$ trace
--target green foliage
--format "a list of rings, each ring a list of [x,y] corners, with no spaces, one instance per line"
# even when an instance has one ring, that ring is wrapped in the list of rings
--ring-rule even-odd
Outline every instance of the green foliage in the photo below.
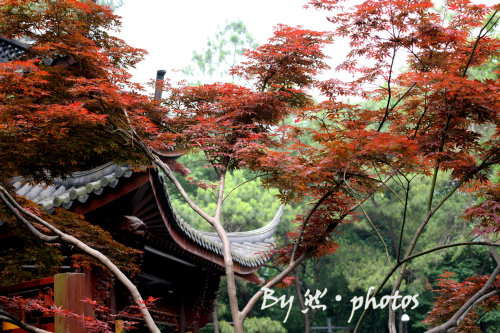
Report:
[[[220,333],[234,333],[234,329],[233,328],[229,323],[225,321],[221,321],[219,324],[219,327]]]
[[[253,317],[245,320],[244,325],[244,332],[249,333],[286,333],[287,331],[279,321],[273,320],[268,317]],[[232,333],[235,331],[230,324],[225,321],[220,321],[220,333]]]
[[[488,80],[496,80],[498,77],[498,69],[500,65],[500,58],[491,58],[487,63],[480,65],[482,66],[475,67],[471,69],[469,75],[473,78],[477,80],[483,81]]]
[[[253,317],[246,320],[244,324],[244,331],[248,333],[286,333],[287,331],[281,324],[280,322],[271,319],[267,317],[259,318]]]
[[[246,49],[251,49],[256,47],[257,45],[252,36],[248,31],[244,23],[240,20],[227,23],[224,28],[219,28],[214,38],[208,38],[206,48],[199,52],[194,49],[192,60],[195,65],[183,69],[183,72],[187,75],[195,77],[201,82],[200,77],[204,77],[210,79],[215,76],[219,79],[223,78],[229,75],[228,70],[239,62]],[[234,75],[232,79],[234,82]]]
[[[397,250],[404,206],[397,199],[396,194],[404,201],[404,191],[398,180],[388,183],[390,189],[386,188],[375,195],[373,199],[366,202],[363,206],[387,245],[391,264],[388,262],[385,247],[364,216],[359,212],[360,221],[344,225],[339,230],[340,235],[336,238],[340,245],[336,255],[309,261],[301,271],[302,283],[305,289],[328,289],[327,311],[312,311],[312,325],[323,326],[327,317],[332,318],[333,323],[340,326],[346,326],[351,310],[351,297],[365,295],[370,286],[377,286],[394,262]],[[480,249],[474,247],[475,261],[464,257],[466,250],[459,248],[444,250],[414,260],[410,264],[400,292],[405,295],[419,293],[419,307],[411,312],[412,320],[410,324],[413,332],[423,331],[423,326],[419,324],[433,304],[433,294],[428,288],[443,270],[463,271],[463,276],[469,276],[484,256]],[[471,229],[460,216],[464,208],[471,203],[473,197],[464,193],[456,193],[433,218],[417,247],[418,251],[428,249],[430,244],[442,244],[446,242],[460,241]],[[277,200],[260,186],[260,180],[256,180],[242,186],[228,197],[227,218],[237,217],[247,204],[258,205],[261,214],[267,212],[261,222],[268,221],[275,212]],[[410,184],[410,197],[405,230],[412,232],[425,214],[428,187],[430,180],[426,178],[414,178]],[[298,306],[295,286],[285,290],[276,290],[277,295],[287,294],[295,297],[295,302],[287,321],[283,326],[290,331],[298,331],[303,329],[303,316]],[[187,155],[180,160],[193,171],[190,176],[197,180],[207,179],[215,181],[215,175],[211,168],[202,168],[204,161],[198,156]],[[187,221],[194,221],[196,228],[204,228],[206,224],[197,218],[177,194],[173,194],[174,200],[173,205]],[[183,180],[195,199],[207,208],[215,198],[209,192],[189,183]],[[387,310],[375,310],[368,313],[368,320],[374,328],[385,329],[387,320]],[[249,171],[236,170],[228,176],[228,191],[236,185],[254,177]],[[284,318],[286,310],[277,306],[262,310],[255,308],[252,313],[258,317]],[[237,226],[246,230],[257,227],[254,213],[247,213]],[[438,176],[436,201],[447,192],[446,173]],[[287,209],[282,221],[290,221],[296,213],[305,213],[304,205]],[[275,274],[274,268],[264,267],[259,271],[259,275],[266,279]],[[222,286],[218,303],[225,304],[226,290]],[[219,317],[230,320],[228,311],[219,311]],[[404,252],[409,241],[409,237],[403,237],[402,251]],[[336,294],[342,295],[344,302],[332,302]],[[249,286],[246,295],[257,291],[258,286]],[[386,295],[391,293],[390,284],[379,295]],[[292,228],[285,222],[283,227]],[[241,209],[232,205],[243,205]],[[410,212],[415,222],[410,218]]]
[[[499,333],[500,331],[500,311],[493,311],[485,313],[481,318],[480,318],[478,322],[481,328],[488,327],[483,331],[486,333]]]
[[[386,248],[362,212],[358,211],[359,221],[342,225],[338,230],[339,234],[336,239],[340,246],[334,255],[309,261],[300,268],[303,293],[308,288],[312,290],[328,288],[328,293],[323,302],[327,305],[327,311],[312,311],[311,316],[312,326],[324,326],[328,316],[336,326],[346,326],[351,310],[351,297],[365,295],[370,286],[377,286],[395,262],[404,207],[397,198],[396,194],[404,201],[404,191],[398,179],[387,184],[391,189],[381,189],[372,199],[365,202],[363,206],[387,246],[390,262],[387,257]],[[457,272],[457,276],[464,277],[473,275],[481,269],[486,253],[481,247],[473,247],[473,259],[469,258],[467,248],[453,248],[421,257],[410,262],[400,292],[404,295],[419,294],[419,306],[410,313],[411,321],[408,325],[411,332],[421,332],[425,329],[420,323],[426,316],[434,301],[434,295],[431,290],[434,282],[444,270]],[[422,236],[415,253],[429,248],[434,244],[440,244],[463,240],[471,228],[460,216],[466,206],[471,203],[473,197],[464,193],[456,193],[433,218]],[[410,193],[405,231],[410,233],[415,230],[425,213],[429,182],[428,178],[419,177],[410,181]],[[295,287],[290,287],[286,292],[296,298],[288,320],[284,325],[290,331],[303,331],[304,319],[297,302]],[[378,310],[368,312],[367,322],[374,331],[384,331],[387,325],[387,309]],[[276,306],[261,311],[254,309],[255,316],[270,316],[277,319],[284,317],[286,310]],[[446,183],[447,174],[442,174],[438,177],[436,200],[440,199],[448,190]],[[391,294],[392,278],[382,291],[379,296]],[[274,275],[265,267],[258,273],[265,278]],[[402,252],[406,251],[410,239],[406,234],[403,238]],[[343,296],[343,302],[333,301],[336,294]],[[356,313],[351,323],[355,323],[360,313]],[[491,271],[491,267],[487,266],[486,272]],[[276,290],[280,296],[284,291]]]
[[[402,186],[407,186],[404,180],[398,179],[389,183],[387,187],[373,196],[372,200],[363,205],[369,217],[382,236],[387,246],[391,261],[393,263],[399,249],[399,241],[403,218],[404,206],[399,199],[405,202],[405,191]],[[472,197],[465,193],[456,193],[443,205],[442,209],[438,210],[425,230],[416,246],[415,253],[432,248],[431,244],[440,245],[464,240],[465,236],[472,230],[461,217],[464,210],[472,201]],[[407,211],[401,248],[401,256],[405,253],[414,232],[426,214],[426,207],[430,178],[418,177],[410,181],[410,188]],[[435,252],[413,260],[409,265],[410,277],[407,282],[412,285],[411,292],[422,292],[428,277],[444,259],[445,253],[454,253],[459,250],[453,248],[446,251]],[[375,233],[365,217],[361,216],[362,224],[357,224],[365,233],[370,232],[370,241],[363,242],[363,246],[368,246],[375,249],[385,258],[383,268],[382,275],[388,271],[385,249],[380,239]],[[435,199],[437,203],[449,190],[447,180],[449,174],[441,173],[437,179]]]
[[[261,178],[247,170],[239,169],[227,173],[226,178],[226,186],[225,195],[228,195],[224,202],[222,217],[223,222],[228,231],[242,231],[256,229],[268,223],[274,217],[281,203],[277,197],[278,190],[263,188]],[[210,187],[211,181],[215,180],[216,175],[212,168],[204,167],[205,161],[201,160],[201,155],[194,155],[190,154],[182,157],[179,161],[193,171],[188,175],[192,180],[185,178],[180,180],[184,187],[198,205],[209,213],[214,214],[216,205],[215,194]],[[174,188],[169,187],[173,206],[182,217],[193,226],[199,230],[212,231],[211,226],[193,211]],[[290,227],[289,223],[300,210],[300,206],[286,206],[278,229],[283,234]],[[207,184],[206,189],[195,184]]]
[[[98,0],[97,3],[102,6],[108,6],[113,10],[115,10],[123,6],[123,0]]]
[[[353,224],[341,229],[344,234],[339,241],[340,245],[337,252],[332,258],[332,262],[330,267],[334,270],[333,274],[341,274],[347,278],[347,286],[349,290],[353,291],[357,289],[367,290],[371,286],[376,286],[383,278],[386,273],[390,268],[384,248],[380,244],[380,243],[372,233],[358,229]]]

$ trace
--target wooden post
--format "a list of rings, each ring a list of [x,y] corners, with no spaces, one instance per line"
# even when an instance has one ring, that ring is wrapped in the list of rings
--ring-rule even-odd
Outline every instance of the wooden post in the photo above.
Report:
[[[86,283],[85,274],[81,273],[63,273],[54,276],[54,302],[55,306],[60,307],[64,310],[68,310],[72,313],[80,315],[94,317],[91,305],[81,301],[86,297],[91,298],[90,286]],[[76,318],[68,316],[60,316],[56,315],[55,320],[55,333],[87,333],[83,323]]]
[[[329,316],[327,319],[327,332],[329,333],[333,333],[332,328],[331,318]]]
[[[328,333],[333,333],[333,330],[346,330],[350,329],[348,327],[336,326],[332,326],[332,320],[329,316],[327,319],[327,326],[323,326],[321,327],[317,326],[311,327],[311,331],[318,330],[327,330]]]

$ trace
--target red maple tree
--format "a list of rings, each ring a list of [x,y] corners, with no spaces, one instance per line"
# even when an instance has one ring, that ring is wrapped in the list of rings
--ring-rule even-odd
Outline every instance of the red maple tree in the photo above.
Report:
[[[363,1],[351,8],[337,0],[310,0],[309,6],[327,11],[334,32],[328,33],[279,25],[268,43],[247,54],[248,60],[232,70],[250,81],[252,88],[220,83],[198,87],[165,85],[167,96],[162,107],[135,92],[125,70],[140,58],[142,51],[130,48],[106,32],[117,24],[116,16],[94,4],[74,0],[48,1],[44,10],[35,9],[30,1],[8,0],[0,8],[0,34],[9,37],[27,37],[34,42],[22,60],[0,66],[0,126],[0,157],[8,162],[1,166],[2,184],[19,171],[26,176],[44,178],[47,170],[53,175],[64,174],[101,158],[130,161],[135,165],[156,164],[171,180],[191,207],[214,227],[222,240],[231,312],[236,332],[242,332],[245,317],[263,294],[261,289],[239,310],[229,241],[221,220],[226,173],[235,168],[247,168],[266,175],[265,185],[278,187],[283,202],[307,198],[313,202],[309,211],[297,219],[299,226],[277,253],[285,269],[263,286],[269,288],[284,280],[304,259],[336,251],[335,231],[339,224],[355,219],[359,206],[395,176],[406,182],[401,233],[411,233],[411,241],[403,246],[402,241],[393,267],[379,287],[376,294],[399,268],[392,292],[399,289],[408,263],[414,258],[438,249],[434,248],[414,254],[417,241],[437,211],[459,189],[486,185],[489,168],[500,161],[498,127],[498,79],[478,81],[468,75],[470,69],[500,55],[500,41],[489,36],[498,18],[497,7],[473,4],[466,0],[446,2],[445,9],[451,16],[440,14],[429,0]],[[216,214],[212,217],[191,200],[171,171],[153,151],[173,144],[188,151],[202,151],[219,177]],[[431,178],[425,216],[415,230],[405,230],[406,206],[410,193],[409,184],[412,174]],[[351,73],[354,79],[318,81],[317,73],[328,68],[321,48],[337,37],[349,40],[350,53],[337,69]],[[485,217],[483,225],[498,224],[492,218],[499,206],[489,202],[476,207]],[[435,186],[438,173],[449,172],[448,192],[437,194]],[[327,100],[315,105],[306,89],[314,86],[320,89]],[[487,137],[474,128],[484,124],[494,124],[496,133]],[[279,126],[287,116],[293,116],[298,124],[303,120],[312,126]],[[362,103],[346,103],[347,96],[361,101],[376,100],[380,106],[370,109]],[[462,322],[445,319],[445,324],[432,331],[443,331]],[[406,71],[399,73],[395,68],[399,56],[406,62]],[[389,330],[395,332],[394,312],[390,311]],[[498,187],[489,186],[490,197],[497,198]],[[498,247],[494,242],[482,241],[473,243]],[[477,287],[470,297],[482,298]],[[53,148],[42,154],[41,145]],[[462,245],[470,243],[444,245],[439,248]],[[363,314],[355,330],[362,327]],[[52,67],[44,63],[47,58],[53,62]],[[496,269],[489,279],[496,279]]]
[[[146,51],[128,46],[125,42],[111,35],[120,25],[119,18],[109,9],[90,1],[65,0],[57,1],[43,1],[5,0],[0,3],[0,36],[12,39],[21,39],[27,45],[26,51],[13,61],[0,64],[0,161],[0,198],[7,210],[34,235],[44,241],[68,243],[94,258],[113,273],[129,290],[152,332],[159,332],[154,323],[136,288],[126,275],[101,252],[82,242],[73,235],[64,232],[33,207],[23,205],[9,193],[11,179],[19,174],[29,180],[52,182],[53,177],[65,176],[74,171],[86,169],[109,161],[128,162],[136,166],[147,164],[147,158],[117,134],[120,129],[127,128],[133,122],[145,141],[158,136],[152,123],[156,105],[138,92],[141,88],[131,82],[127,70],[141,60]],[[77,222],[80,217],[66,218]],[[150,114],[145,122],[144,113]]]
[[[299,228],[290,234],[291,242],[276,251],[285,268],[284,273],[269,281],[264,287],[273,286],[303,260],[312,256],[333,253],[337,246],[334,231],[341,224],[355,219],[361,204],[392,178],[397,177],[406,181],[404,204],[405,208],[397,257],[393,267],[379,287],[377,293],[400,267],[392,292],[398,291],[410,260],[438,249],[434,248],[415,254],[416,245],[422,233],[437,211],[457,190],[488,185],[487,175],[491,166],[500,161],[498,133],[487,137],[474,128],[486,124],[494,124],[498,130],[498,80],[478,81],[468,75],[469,70],[498,56],[500,41],[489,36],[498,18],[496,8],[473,4],[468,1],[448,1],[442,12],[451,13],[449,17],[436,11],[431,1],[366,1],[348,9],[343,1],[310,1],[309,6],[330,11],[328,19],[333,25],[333,33],[319,33],[279,26],[270,42],[247,54],[248,60],[233,69],[233,73],[242,76],[254,84],[255,93],[272,93],[289,108],[283,111],[269,108],[272,104],[259,104],[251,112],[262,110],[263,115],[294,115],[296,123],[304,120],[313,125],[308,128],[289,126],[262,131],[266,125],[255,117],[250,127],[230,103],[222,102],[216,89],[224,89],[227,97],[235,96],[234,101],[242,108],[247,108],[247,100],[242,100],[224,85],[181,88],[182,92],[174,89],[167,102],[184,106],[181,111],[174,108],[172,122],[180,125],[177,138],[179,144],[185,140],[196,149],[203,151],[220,176],[219,200],[224,190],[224,173],[228,167],[246,167],[266,175],[265,184],[279,188],[283,202],[308,198],[314,202],[309,213],[298,217]],[[318,82],[313,75],[326,68],[320,48],[334,38],[344,38],[349,41],[350,53],[337,69],[352,74],[354,79],[347,81],[334,79]],[[415,230],[405,230],[410,179],[417,174],[431,178],[425,216]],[[238,331],[241,319],[262,295],[262,291],[256,294],[241,312],[236,305],[236,291],[229,281],[228,286],[234,323]],[[303,88],[317,86],[327,98],[323,103],[313,104]],[[440,173],[449,173],[449,191],[437,196],[435,184]],[[345,103],[347,97],[378,102],[378,108],[367,108],[364,103]],[[478,207],[484,214],[495,215],[496,204],[485,203]],[[395,68],[398,56],[406,62],[406,70],[400,73]],[[395,313],[390,309],[389,330],[395,332]],[[191,202],[191,206],[214,225],[218,224]],[[402,243],[404,232],[412,238],[408,244]],[[228,275],[232,275],[230,260],[225,263]],[[445,244],[439,248],[464,245],[471,243]],[[309,136],[313,143],[308,145],[303,136]],[[363,314],[355,330],[362,327]],[[473,244],[497,245],[487,241]],[[209,93],[215,91],[216,103]],[[224,230],[218,230],[220,237],[224,238]]]

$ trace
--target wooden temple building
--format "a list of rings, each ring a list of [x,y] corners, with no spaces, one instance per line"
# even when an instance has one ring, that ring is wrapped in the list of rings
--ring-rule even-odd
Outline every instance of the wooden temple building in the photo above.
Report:
[[[18,177],[12,181],[16,194],[27,198],[40,205],[49,214],[58,206],[83,215],[87,221],[109,231],[114,238],[125,245],[143,251],[139,275],[134,279],[143,297],[159,297],[151,311],[153,318],[165,332],[197,332],[210,321],[221,278],[224,274],[222,245],[218,236],[214,233],[197,230],[179,216],[171,203],[165,177],[155,167],[140,171],[134,171],[127,165],[109,163],[93,169],[75,173],[64,179],[56,179],[50,186],[31,184]],[[0,288],[0,295],[30,297],[41,299],[49,306],[53,304],[92,315],[88,308],[79,304],[82,297],[96,298],[99,287],[97,278],[88,273],[73,274],[71,268],[66,267],[65,273],[47,277],[43,279]],[[262,228],[250,231],[230,233],[231,249],[237,277],[258,284],[262,281],[255,272],[269,259],[269,251],[274,244],[273,235],[282,213],[281,207],[271,222]],[[22,319],[35,326],[59,333],[86,332],[81,326],[58,318],[22,314]],[[115,312],[119,312],[131,304],[128,293],[123,286],[116,283],[106,293],[106,299],[100,300]],[[0,62],[5,62],[15,58],[24,51],[23,45],[0,37]],[[0,222],[0,255],[9,233],[6,223]],[[4,322],[0,324],[0,332],[18,333],[23,330]],[[181,155],[172,151],[164,154],[164,160],[172,164]],[[136,332],[144,332],[140,327]],[[120,331],[117,325],[116,332]]]

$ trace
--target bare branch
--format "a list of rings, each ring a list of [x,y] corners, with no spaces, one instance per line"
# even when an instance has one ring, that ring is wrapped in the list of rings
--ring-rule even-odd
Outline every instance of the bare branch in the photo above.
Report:
[[[0,309],[0,321],[8,322],[17,326],[28,332],[33,333],[50,333],[50,332],[33,326],[28,324],[23,321],[16,318],[7,312],[4,311]]]
[[[262,175],[258,175],[240,184],[239,184],[230,190],[228,194],[224,197],[223,201],[234,191],[240,187],[258,178],[263,177],[269,175],[267,174],[260,174]]]
[[[390,257],[387,244],[386,243],[383,238],[378,229],[372,221],[368,214],[361,204],[359,204],[359,207],[368,221],[372,228],[377,234],[378,236],[385,248],[386,254],[387,259],[389,264],[391,263],[390,261]],[[354,197],[355,191],[350,185],[348,181],[346,180],[345,173],[344,174],[344,182],[350,191],[353,193],[353,197]]]
[[[458,326],[465,316],[472,308],[475,305],[486,299],[484,296],[491,294],[491,296],[500,292],[500,290],[496,290],[493,292],[488,294],[488,291],[492,285],[496,278],[500,272],[500,265],[498,265],[493,272],[483,287],[462,306],[448,321],[441,325],[433,328],[425,332],[428,333],[444,333],[448,332],[448,330]]]
[[[187,193],[183,187],[177,179],[169,167],[148,147],[139,138],[134,139],[142,151],[146,154],[147,158],[151,161],[151,163],[159,167],[163,172],[172,182],[181,195],[188,204],[193,210],[210,224],[214,227],[214,219],[209,215],[194,202]]]
[[[13,206],[2,192],[0,192],[0,198],[11,212],[13,213],[15,217],[27,227],[29,231],[33,234],[38,238],[45,242],[51,242],[49,243],[55,242],[59,240],[59,236],[52,236],[46,235],[42,233],[38,230],[27,220],[20,214],[18,210],[14,207]]]
[[[376,297],[385,285],[392,275],[396,271],[398,267],[414,259],[424,255],[444,249],[454,247],[460,246],[475,245],[479,246],[500,247],[500,244],[488,242],[461,242],[459,243],[449,244],[441,246],[436,247],[425,251],[420,252],[414,255],[407,257],[394,265],[386,275],[375,291],[372,297]],[[357,323],[355,328],[354,333],[358,332],[364,319],[366,315],[370,308],[366,308],[361,315]]]
[[[128,290],[138,307],[142,315],[149,330],[154,333],[160,333],[159,329],[156,326],[137,288],[120,269],[103,254],[99,251],[94,249],[72,236],[63,232],[38,216],[28,211],[22,207],[17,202],[8,192],[4,187],[0,186],[0,191],[15,209],[46,227],[58,237],[58,240],[68,243],[74,246],[97,260],[107,268]]]
[[[361,204],[359,207],[360,207],[363,213],[367,219],[372,228],[377,234],[383,245],[384,245],[387,259],[389,264],[391,263],[387,244],[386,243],[383,238],[378,229],[374,224],[369,216]]]
[[[410,188],[410,182],[411,181],[407,180],[407,186],[405,192],[405,198],[403,215],[403,219],[400,232],[400,237],[398,247],[397,257],[397,261],[401,260],[400,259],[403,236],[405,226],[406,218],[408,207],[408,203]]]

